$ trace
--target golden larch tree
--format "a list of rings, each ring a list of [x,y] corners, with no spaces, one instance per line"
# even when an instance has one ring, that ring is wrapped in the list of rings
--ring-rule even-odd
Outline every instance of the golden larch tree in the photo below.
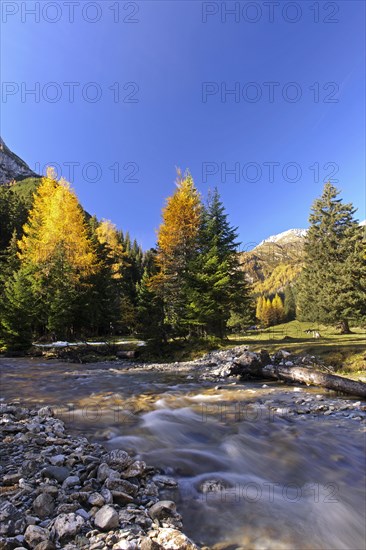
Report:
[[[263,316],[263,310],[265,306],[265,299],[263,295],[262,295],[258,297],[256,305],[256,318],[261,322],[262,322]]]
[[[166,321],[174,330],[183,322],[187,305],[187,299],[185,285],[185,280],[189,263],[196,253],[198,246],[198,237],[201,221],[202,206],[200,196],[195,186],[191,175],[187,171],[183,177],[179,170],[176,185],[176,189],[172,196],[168,198],[162,212],[163,221],[158,231],[158,250],[156,258],[156,262],[160,272],[155,278],[155,287],[163,300]]]
[[[193,179],[188,172],[183,178],[179,170],[176,183],[177,187],[173,195],[167,199],[166,204],[162,212],[163,221],[158,232],[158,249],[157,262],[163,270],[172,262],[175,263],[179,257],[184,263],[191,255],[195,248],[198,233],[200,225],[202,206],[200,196],[194,184]]]
[[[272,301],[273,319],[274,324],[278,324],[284,321],[285,315],[285,310],[283,302],[280,296],[276,293],[276,294]]]
[[[74,192],[65,180],[55,181],[52,174],[48,173],[43,179],[34,197],[34,202],[27,221],[23,228],[23,238],[18,242],[19,254],[22,263],[28,263],[38,266],[42,265],[46,268],[48,263],[62,250],[63,257],[77,278],[89,275],[96,269],[96,258],[89,239],[83,211]]]

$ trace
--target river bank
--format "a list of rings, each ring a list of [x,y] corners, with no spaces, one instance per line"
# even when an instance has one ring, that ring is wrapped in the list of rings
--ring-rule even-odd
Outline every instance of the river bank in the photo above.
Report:
[[[116,550],[149,550],[170,549],[193,550],[197,548],[181,531],[182,523],[174,502],[166,500],[159,500],[159,489],[166,486],[171,487],[177,486],[175,480],[162,475],[143,461],[135,459],[122,450],[107,451],[100,445],[91,443],[84,437],[73,437],[67,433],[63,422],[55,417],[52,408],[26,409],[12,403],[0,405],[0,429],[2,437],[2,478],[0,510],[1,528],[0,547],[4,550],[25,548],[39,550],[72,549],[76,548],[95,550],[109,548]]]

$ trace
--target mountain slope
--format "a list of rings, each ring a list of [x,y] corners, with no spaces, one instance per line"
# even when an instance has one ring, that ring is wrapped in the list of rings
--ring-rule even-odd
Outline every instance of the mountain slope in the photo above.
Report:
[[[38,178],[40,176],[31,170],[27,164],[19,157],[8,148],[2,138],[0,136],[0,185],[33,177]]]
[[[303,268],[304,262],[304,244],[307,233],[307,229],[291,229],[278,234],[270,236],[264,240],[251,251],[241,253],[241,262],[242,268],[245,272],[248,282],[252,284],[254,293],[272,295],[283,292],[287,285],[293,283]],[[366,219],[358,224],[366,229]]]
[[[276,235],[274,235],[264,240],[251,251],[241,253],[241,262],[242,268],[245,272],[247,280],[253,285],[254,292],[260,294],[272,295],[278,292],[283,292],[286,286],[294,281],[301,270],[303,266],[304,254],[304,242],[307,231],[306,229],[291,229]]]

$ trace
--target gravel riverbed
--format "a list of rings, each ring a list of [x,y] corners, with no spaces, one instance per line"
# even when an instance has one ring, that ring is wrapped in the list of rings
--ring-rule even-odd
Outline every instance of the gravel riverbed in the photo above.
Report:
[[[122,450],[106,451],[101,445],[89,443],[85,437],[73,437],[68,434],[62,421],[54,417],[52,408],[26,409],[16,404],[9,403],[0,405],[2,445],[2,479],[0,512],[1,528],[0,549],[5,550],[23,549],[52,550],[60,548],[71,549],[155,550],[164,549],[195,550],[196,546],[181,532],[182,523],[173,501],[159,500],[159,488],[176,485],[175,479],[164,476],[141,460],[137,460]]]

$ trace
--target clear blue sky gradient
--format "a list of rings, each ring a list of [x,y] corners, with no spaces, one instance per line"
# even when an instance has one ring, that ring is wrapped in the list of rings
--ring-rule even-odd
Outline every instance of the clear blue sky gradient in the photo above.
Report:
[[[36,2],[7,2],[2,1],[1,75],[3,83],[1,133],[7,145],[33,168],[53,162],[59,163],[66,178],[70,173],[66,163],[78,162],[72,182],[82,204],[92,214],[112,220],[120,229],[127,230],[146,248],[154,245],[164,199],[174,191],[175,167],[189,168],[202,195],[211,187],[218,186],[232,223],[238,227],[243,247],[290,228],[307,226],[310,204],[321,192],[323,184],[335,163],[340,168],[335,177],[343,197],[357,206],[359,220],[365,219],[365,5],[363,1],[314,2],[305,0],[296,2],[303,12],[297,22],[289,22],[300,15],[293,10],[283,13],[286,1],[275,6],[274,21],[269,21],[268,7],[260,1],[245,12],[247,2],[240,2],[240,14],[225,14],[225,3],[190,1],[146,1],[135,3],[119,2],[119,16],[110,9],[116,2],[104,0],[82,14],[83,0],[75,5],[74,22],[70,22],[70,10],[59,0],[60,13],[50,6],[37,23],[34,16],[24,11],[24,4],[29,10]],[[281,172],[288,163],[296,163],[303,170],[299,182],[286,181]],[[294,82],[303,95],[299,101],[290,102],[282,97],[288,82]],[[82,170],[91,161],[99,164],[102,176],[99,182],[88,182],[94,175],[92,168],[84,178]],[[92,95],[95,90],[84,85],[94,81],[102,93],[101,99],[93,103],[84,98],[81,90]],[[230,94],[222,99],[217,89],[232,89],[237,81],[241,95],[239,99]],[[41,91],[38,103],[31,94],[22,98],[21,90],[34,88],[37,81]],[[232,169],[235,164],[250,177],[225,175],[221,166]],[[45,85],[55,81],[62,95],[58,102],[47,101],[42,95],[52,99],[56,89]],[[78,82],[73,103],[69,102],[69,91],[64,82]],[[137,163],[139,170],[133,181],[123,181],[134,166],[126,163]],[[263,172],[258,182],[252,182],[256,175],[247,163],[255,163]],[[116,102],[110,86],[119,82],[121,101]],[[213,93],[202,100],[204,82],[211,82]],[[273,101],[269,101],[268,86],[264,82],[276,82]],[[268,162],[279,163],[274,172],[274,181],[270,181]],[[203,164],[209,162],[212,175],[204,179]],[[114,181],[114,173],[109,166],[120,166],[119,182]],[[255,102],[249,101],[259,89],[263,97]],[[122,90],[126,82],[135,82],[139,89],[134,95],[134,84]],[[316,101],[314,83],[318,83],[320,100]],[[314,163],[319,163],[319,178],[316,182]],[[289,167],[288,179],[295,178],[294,168]],[[295,87],[286,88],[290,97],[294,97]],[[138,102],[127,103],[122,100],[128,96]],[[314,3],[319,7],[319,14],[314,13]],[[100,16],[100,20],[94,23],[89,20]],[[227,9],[236,3],[226,2]]]

